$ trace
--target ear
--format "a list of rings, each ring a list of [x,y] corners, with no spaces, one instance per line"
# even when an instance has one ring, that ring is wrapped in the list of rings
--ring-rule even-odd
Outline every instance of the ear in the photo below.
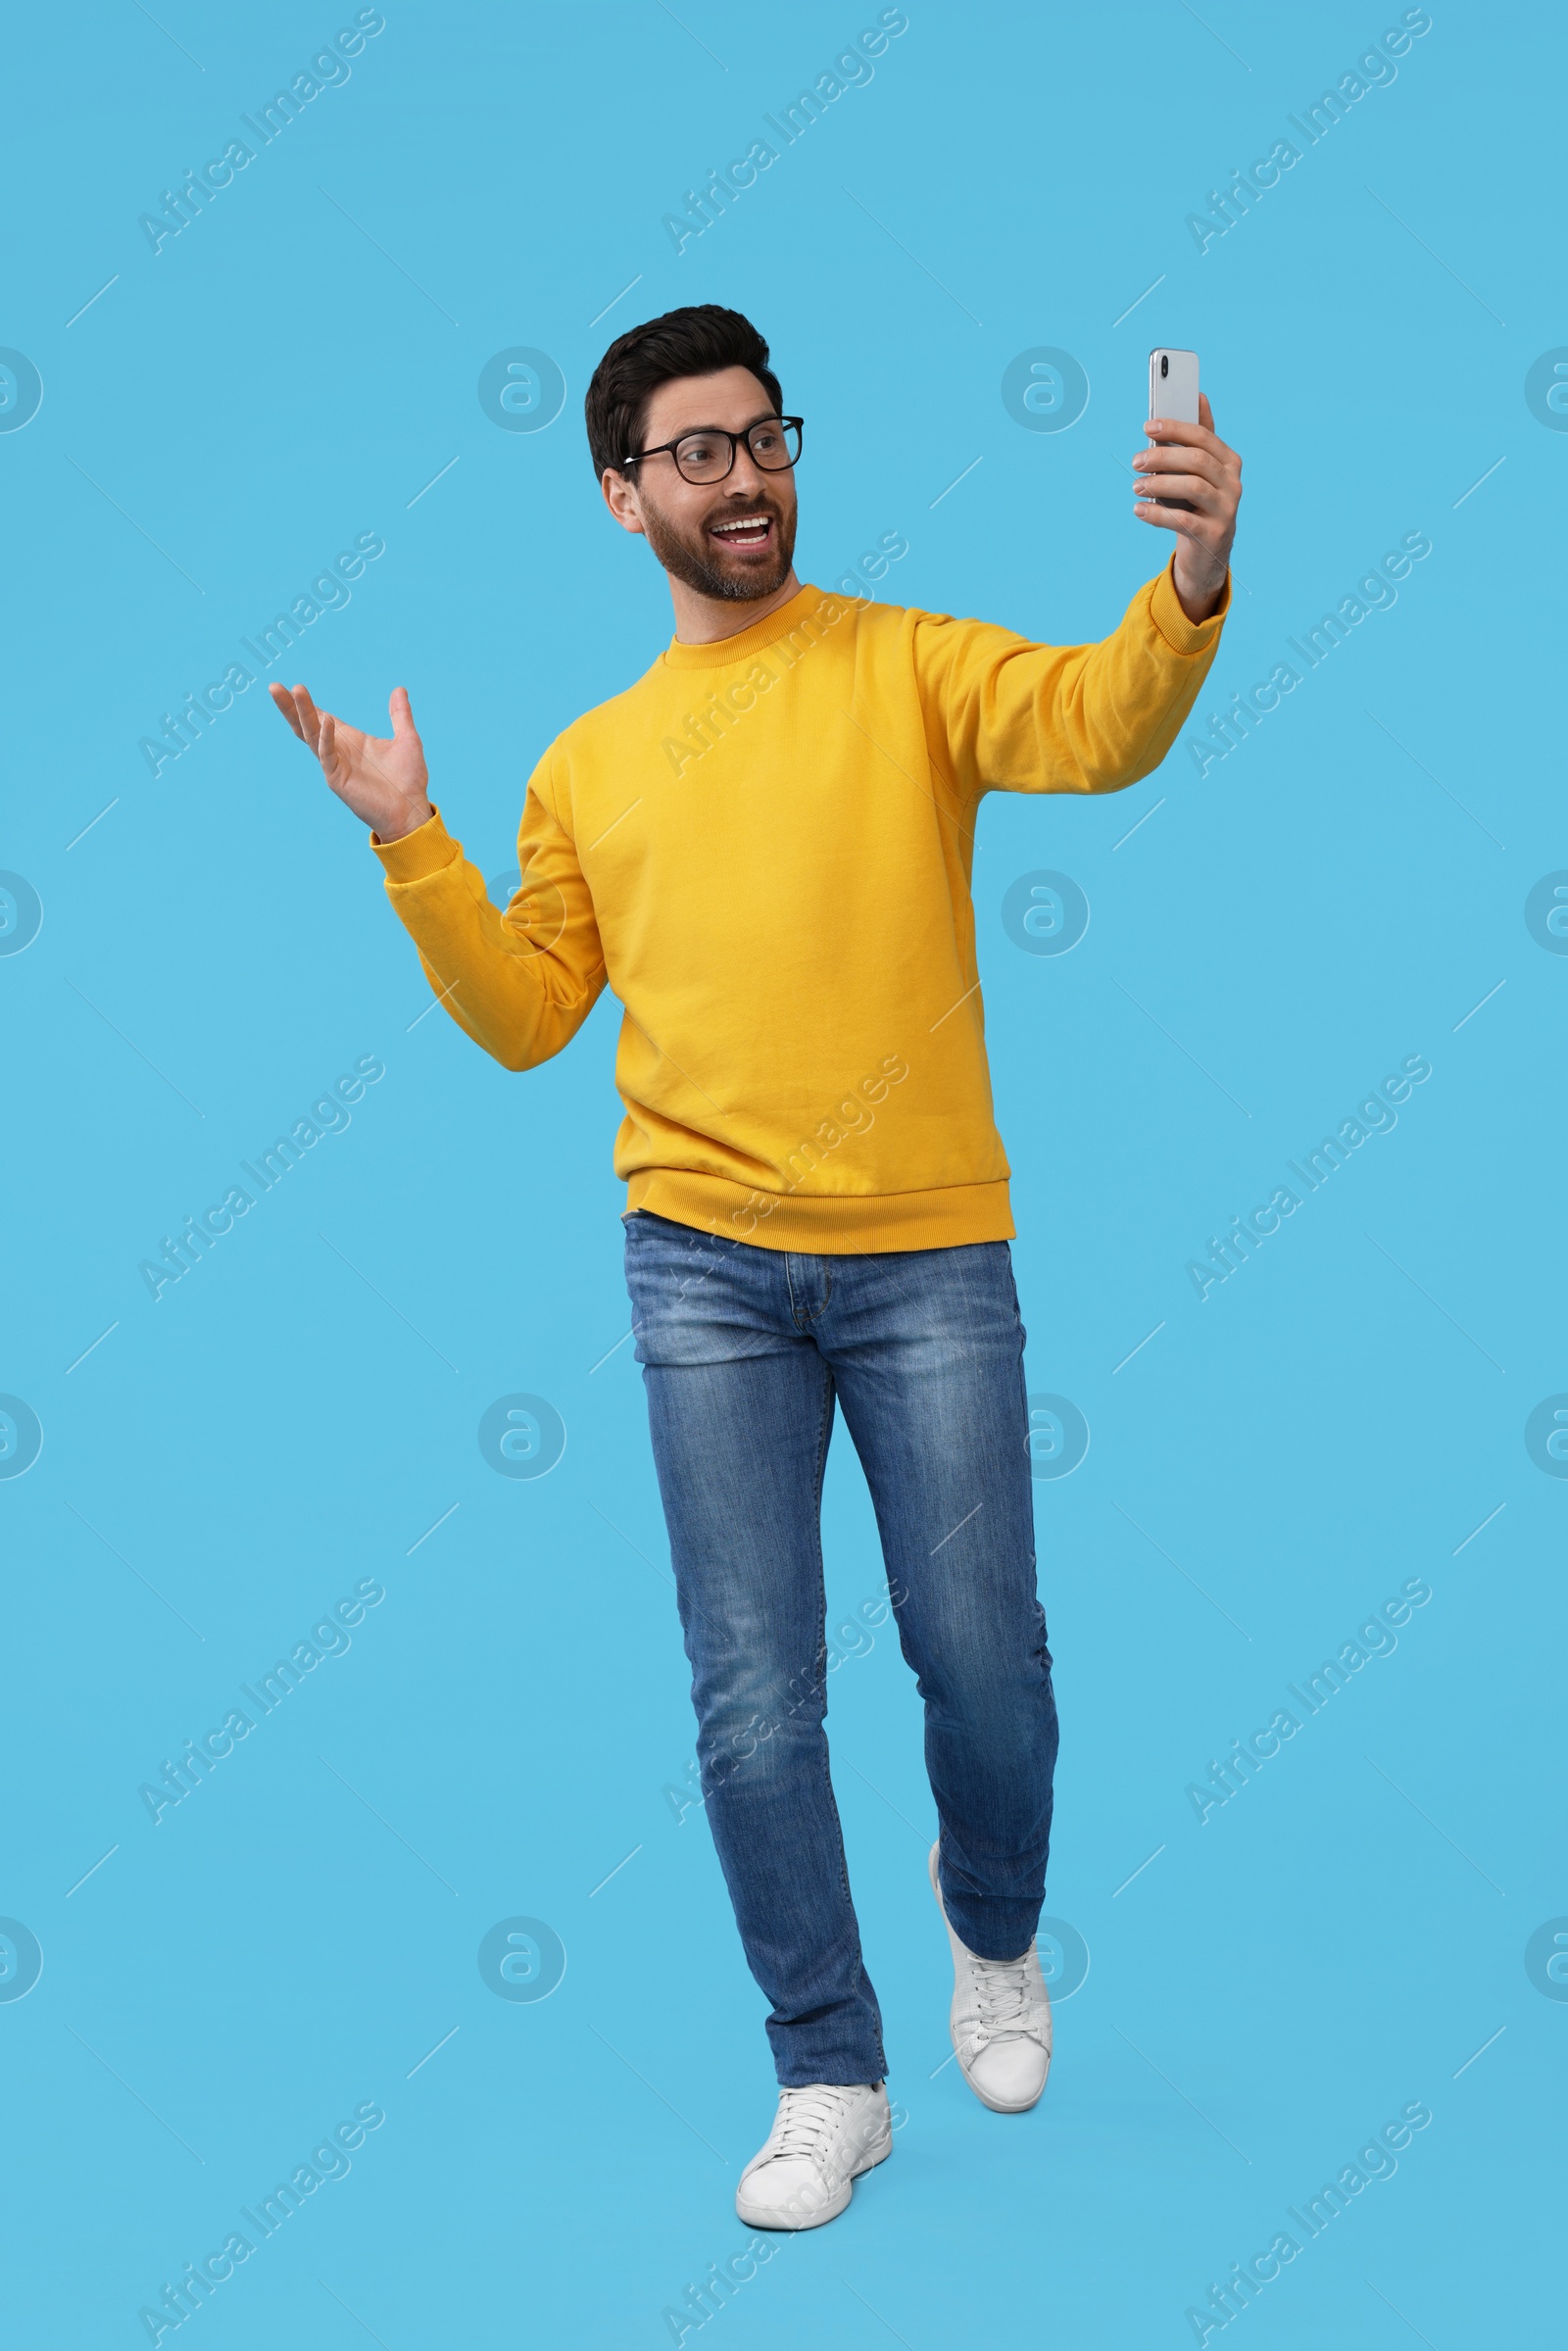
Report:
[[[602,493],[612,514],[624,530],[639,535],[645,535],[636,489],[624,474],[612,467],[607,467],[601,477]]]

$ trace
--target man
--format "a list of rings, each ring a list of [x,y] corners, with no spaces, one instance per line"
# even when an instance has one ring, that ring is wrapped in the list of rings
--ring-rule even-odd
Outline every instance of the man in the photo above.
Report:
[[[962,2073],[988,2108],[1018,2113],[1039,2099],[1051,2058],[1051,2012],[1033,1941],[1044,1891],[1057,1735],[1044,1615],[1036,1594],[1021,1324],[1009,1259],[1008,1166],[992,1118],[969,887],[977,805],[986,790],[1101,792],[1135,783],[1165,757],[1210,664],[1226,606],[1241,466],[1210,427],[1162,422],[1135,461],[1138,516],[1176,535],[1175,556],[1103,643],[1054,650],[987,624],[819,594],[793,572],[800,436],[758,330],[736,312],[706,305],[675,311],[621,335],[600,362],[585,402],[592,462],[613,519],[647,540],[669,577],[676,636],[637,684],[568,726],[534,769],[520,825],[521,888],[502,914],[426,796],[427,769],[404,688],[391,695],[392,740],[372,739],[317,710],[304,686],[270,691],[336,794],[368,824],[392,902],[451,1017],[509,1069],[534,1067],[567,1044],[608,983],[624,1005],[616,1060],[628,1280],[696,1709],[704,1800],[751,1969],[772,2005],[766,2024],[781,2087],[774,2129],[741,2180],[736,2209],[753,2228],[813,2228],[846,2208],[855,2179],[891,2152],[880,2011],[863,1962],[828,1769],[820,1490],[835,1403],[841,1405],[872,1494],[904,1655],[917,1674],[940,1835],[929,1869],[956,1961],[951,2029]]]

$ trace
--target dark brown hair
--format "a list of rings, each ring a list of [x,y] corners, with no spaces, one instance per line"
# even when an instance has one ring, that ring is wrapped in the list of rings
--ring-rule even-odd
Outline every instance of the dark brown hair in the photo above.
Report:
[[[677,378],[710,374],[734,367],[746,367],[760,381],[776,412],[782,410],[782,390],[768,364],[768,344],[743,314],[714,304],[679,308],[626,331],[611,345],[594,372],[585,400],[585,422],[596,477],[609,468],[617,468],[640,446],[650,399],[661,384]]]

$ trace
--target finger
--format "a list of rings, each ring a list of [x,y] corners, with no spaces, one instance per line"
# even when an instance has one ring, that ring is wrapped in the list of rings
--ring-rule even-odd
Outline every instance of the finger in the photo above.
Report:
[[[1198,479],[1178,477],[1163,478],[1157,486],[1140,490],[1134,501],[1135,512],[1156,515],[1183,512],[1209,531],[1217,534],[1234,529],[1234,516],[1227,505]]]
[[[1166,448],[1155,445],[1138,454],[1133,463],[1135,472],[1145,475],[1172,471],[1199,472],[1216,485],[1224,479],[1224,463],[1217,455],[1200,448]]]
[[[1230,454],[1212,431],[1205,426],[1173,419],[1155,417],[1146,421],[1144,429],[1150,440],[1207,450],[1213,453]]]
[[[1156,484],[1139,485],[1135,503],[1153,504],[1183,499],[1201,513],[1211,514],[1220,514],[1222,503],[1219,493],[1213,485],[1198,474],[1161,474]]]
[[[299,740],[304,741],[304,730],[296,711],[293,698],[288,689],[276,682],[270,682],[269,691],[275,705]]]
[[[400,686],[394,689],[389,699],[389,713],[393,727],[394,740],[406,743],[416,749],[421,748],[420,741],[413,719],[410,699],[405,688]]]
[[[340,764],[337,758],[335,736],[335,721],[331,713],[319,713],[318,738],[316,749],[326,780],[335,789],[341,778]]]
[[[1205,394],[1200,393],[1199,401],[1200,424],[1212,433],[1214,429],[1213,418],[1210,404]]]
[[[1214,524],[1203,517],[1181,509],[1162,506],[1153,501],[1135,505],[1134,512],[1137,518],[1155,527],[1167,529],[1189,538],[1208,549],[1216,535]]]
[[[303,732],[303,737],[313,750],[317,748],[319,725],[319,715],[308,690],[302,683],[297,683],[292,691],[292,697]]]

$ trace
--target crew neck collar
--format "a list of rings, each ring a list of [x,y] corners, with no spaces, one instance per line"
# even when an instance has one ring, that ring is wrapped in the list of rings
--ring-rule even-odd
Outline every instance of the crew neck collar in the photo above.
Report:
[[[808,609],[813,610],[821,601],[824,593],[809,583],[802,586],[796,596],[749,628],[725,638],[703,644],[686,644],[673,639],[662,657],[663,663],[671,668],[708,669],[728,666],[751,658],[766,646],[789,634]]]

